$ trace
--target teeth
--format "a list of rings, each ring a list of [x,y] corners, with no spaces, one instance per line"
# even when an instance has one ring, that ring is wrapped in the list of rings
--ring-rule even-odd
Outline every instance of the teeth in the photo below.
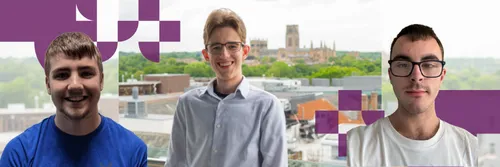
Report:
[[[221,67],[222,66],[228,66],[232,64],[231,62],[226,62],[224,63],[219,63]]]
[[[70,101],[79,101],[84,99],[84,97],[72,97],[68,98]]]

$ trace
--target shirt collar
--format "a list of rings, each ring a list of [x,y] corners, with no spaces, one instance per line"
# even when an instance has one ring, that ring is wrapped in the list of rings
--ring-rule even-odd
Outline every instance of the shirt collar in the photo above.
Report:
[[[236,89],[235,93],[239,94],[240,95],[244,98],[246,99],[250,90],[250,84],[248,80],[247,80],[245,76],[243,76],[241,81],[237,88]],[[214,84],[216,80],[216,78],[215,78],[210,81],[205,89],[201,91],[201,96],[205,95],[209,95],[216,96],[215,92],[214,91]]]

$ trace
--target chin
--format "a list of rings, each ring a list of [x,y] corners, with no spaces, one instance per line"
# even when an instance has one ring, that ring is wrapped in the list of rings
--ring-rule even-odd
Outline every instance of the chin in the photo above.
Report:
[[[71,120],[81,120],[87,117],[90,113],[89,109],[85,108],[76,109],[72,108],[66,108],[62,110],[61,113],[65,115],[65,117],[69,118]]]
[[[431,106],[421,103],[422,102],[419,102],[415,103],[411,103],[407,104],[404,108],[405,108],[407,112],[413,115],[414,114],[418,114],[425,113],[428,109]]]
[[[235,75],[231,73],[227,73],[223,74],[219,74],[217,78],[220,79],[224,80],[228,80],[232,79],[237,75]]]

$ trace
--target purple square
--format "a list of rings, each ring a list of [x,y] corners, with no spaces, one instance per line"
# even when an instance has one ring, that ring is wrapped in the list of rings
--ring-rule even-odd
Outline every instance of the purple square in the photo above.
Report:
[[[338,111],[330,110],[317,110],[315,113],[315,119],[316,123],[315,124],[315,128],[316,134],[327,134],[338,133]]]
[[[360,90],[339,90],[338,101],[339,106],[339,110],[358,110],[358,111],[362,109],[362,91]]]

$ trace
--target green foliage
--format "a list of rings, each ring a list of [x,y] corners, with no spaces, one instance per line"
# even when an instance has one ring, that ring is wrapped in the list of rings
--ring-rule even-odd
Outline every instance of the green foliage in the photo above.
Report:
[[[294,65],[289,65],[284,62],[278,61],[273,57],[265,56],[258,58],[261,64],[256,66],[250,66],[243,64],[242,71],[245,76],[260,76],[291,78],[309,78],[313,77],[324,78],[340,78],[345,76],[358,75],[380,75],[380,58],[357,58],[347,55],[342,57],[330,58],[336,64],[321,64],[307,65],[304,60],[296,60]],[[132,74],[135,79],[139,79],[140,74],[167,73],[187,73],[194,77],[214,77],[215,75],[208,63],[200,62],[187,64],[179,61],[179,59],[192,58],[197,56],[202,57],[196,52],[182,52],[182,54],[178,53],[167,53],[160,55],[162,56],[159,63],[150,62],[139,54],[129,54],[126,56],[120,56],[120,75],[125,74],[128,79]]]
[[[334,66],[330,66],[332,67],[324,68],[320,69],[319,71],[312,74],[312,78],[330,78],[328,79],[335,78],[342,78],[348,76],[356,76],[363,75],[363,72],[360,70],[354,67],[348,67]]]
[[[287,64],[283,62],[277,61],[278,62],[274,62],[269,70],[267,70],[266,75],[266,76],[277,77],[288,78],[286,77],[291,78],[295,77],[295,70]]]
[[[196,63],[191,63],[185,66],[184,71],[185,74],[189,74],[192,77],[214,77],[215,75],[211,68],[207,63],[203,62],[194,62]]]
[[[37,96],[41,108],[44,103],[51,103],[50,97],[47,93],[45,82],[45,74],[43,69],[36,58],[24,58],[20,59],[16,58],[1,58],[0,75],[2,79],[0,81],[0,108],[6,108],[8,104],[15,103],[24,103],[28,109],[35,107],[35,96]],[[102,93],[107,93],[118,94],[118,59],[110,59],[103,63],[104,75],[104,87]]]
[[[245,64],[243,64],[242,67],[242,71],[245,76],[261,76],[266,73],[266,71],[272,66],[268,65],[262,65],[252,66],[248,66]]]

